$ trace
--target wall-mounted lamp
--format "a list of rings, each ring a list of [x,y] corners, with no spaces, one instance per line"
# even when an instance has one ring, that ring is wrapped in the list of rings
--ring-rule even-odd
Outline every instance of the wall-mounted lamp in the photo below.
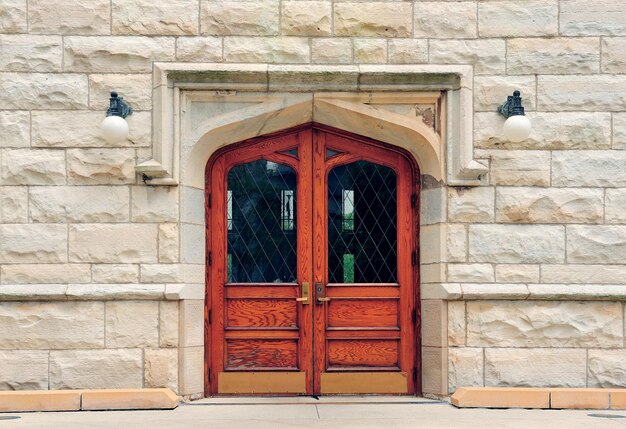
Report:
[[[531,129],[531,121],[525,116],[524,109],[520,95],[520,91],[515,90],[512,96],[508,96],[505,103],[498,107],[498,112],[507,118],[507,119],[503,126],[503,134],[505,139],[514,142],[519,142],[525,140],[530,135]]]
[[[132,114],[133,110],[123,99],[124,98],[118,96],[117,92],[111,92],[110,105],[107,111],[107,117],[102,122],[100,126],[103,136],[107,142],[112,143],[120,142],[126,139],[129,132],[129,128],[128,124],[124,118]]]

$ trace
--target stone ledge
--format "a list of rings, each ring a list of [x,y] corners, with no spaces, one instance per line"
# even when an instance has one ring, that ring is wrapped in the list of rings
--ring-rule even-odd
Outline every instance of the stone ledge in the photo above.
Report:
[[[0,301],[99,301],[122,300],[178,300],[195,298],[196,299],[204,299],[204,291],[198,292],[198,285],[176,284],[148,284],[129,283],[127,284],[11,284],[0,285]]]
[[[529,388],[485,387],[460,387],[451,397],[451,404],[459,408],[510,408],[557,409],[626,409],[626,389],[571,388]]]

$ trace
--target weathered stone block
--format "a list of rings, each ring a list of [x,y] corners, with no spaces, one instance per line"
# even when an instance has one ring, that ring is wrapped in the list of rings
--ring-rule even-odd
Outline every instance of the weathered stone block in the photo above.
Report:
[[[447,346],[447,305],[446,301],[440,300],[421,300],[421,330],[422,346],[443,347]]]
[[[447,394],[448,386],[448,376],[447,372],[448,366],[448,348],[430,347],[423,347],[421,355],[422,359],[422,388],[425,393],[430,393],[443,395]]]
[[[0,111],[0,147],[26,147],[30,146],[30,117],[29,112],[21,111]]]
[[[127,222],[129,218],[129,192],[127,187],[117,186],[92,186],[76,187],[57,186],[53,187],[31,187],[30,194],[30,210],[32,222],[56,223],[75,222]]]
[[[166,349],[146,349],[144,353],[145,362],[144,365],[145,370],[144,375],[144,383],[146,388],[168,387],[174,391],[178,391],[178,350],[174,348]]]
[[[179,309],[180,313],[180,346],[185,347],[202,346],[204,343],[204,300],[196,299],[198,300],[186,300],[180,301],[180,305]]]
[[[557,265],[546,264],[541,266],[541,283],[570,284],[621,284],[626,276],[626,265],[577,265],[573,264]]]
[[[566,186],[615,187],[626,186],[626,151],[567,151],[553,152],[552,157],[552,186]]]
[[[181,349],[179,360],[179,364],[181,368],[179,383],[180,387],[179,394],[183,395],[198,394],[202,394],[204,389],[204,347],[188,347]]]
[[[72,262],[115,263],[153,263],[157,261],[157,226],[152,224],[85,224],[81,225],[71,225],[69,232],[69,257]]]
[[[490,177],[493,184],[515,186],[550,186],[550,152],[546,151],[516,150],[508,150],[504,151],[494,150],[489,151],[477,151],[477,157],[489,159],[491,167]]]
[[[527,0],[522,3],[515,1],[481,2],[478,6],[478,27],[480,37],[495,37],[552,36],[558,34],[558,18],[559,6],[557,0]]]
[[[164,263],[171,263],[178,262],[179,258],[179,229],[178,224],[170,223],[166,224],[160,224],[159,227],[158,237],[159,243],[159,262]]]
[[[605,223],[626,223],[626,189],[606,189],[605,198]],[[2,192],[0,189],[0,196]]]
[[[311,40],[312,52],[312,62],[320,64],[332,63],[333,64],[348,64],[352,63],[352,40],[349,38],[314,38]]]
[[[5,224],[0,226],[0,263],[58,263],[67,261],[67,225],[37,224]]]
[[[182,224],[180,229],[181,251],[181,260],[183,263],[196,264],[201,264],[205,262],[205,239],[203,231],[205,231],[205,227],[200,225]]]
[[[545,76],[539,75],[538,80],[537,94],[538,102],[538,109],[548,111],[621,111],[626,103],[626,75],[589,75]]]
[[[572,225],[567,227],[567,252],[568,262],[573,263],[591,263],[614,264],[623,263],[626,259],[626,226],[622,225],[608,226],[590,226]]]
[[[521,74],[565,74],[598,73],[600,64],[600,47],[596,38],[556,38],[552,39],[536,38],[527,38],[525,39],[511,39],[507,41],[507,72]]]
[[[139,37],[125,36],[103,37],[90,37],[72,36],[64,38],[64,67],[66,71],[85,72],[110,72],[117,73],[152,72],[152,61],[173,61],[175,57],[175,38],[163,37]]]
[[[460,387],[479,386],[483,386],[483,348],[448,348],[448,392],[451,393]]]
[[[0,349],[59,349],[80,348],[87,349],[104,347],[104,304],[100,302],[2,302],[0,306]]]
[[[4,0],[0,6],[0,33],[21,33],[27,31],[27,0]]]
[[[19,186],[0,186],[0,223],[28,223],[28,188]]]
[[[600,223],[603,219],[604,194],[602,189],[586,189],[582,188],[572,189],[521,187],[499,187],[496,193],[496,222],[529,223]]]
[[[266,36],[277,35],[279,31],[279,2],[275,0],[245,1],[210,1],[202,0],[201,5],[201,33],[205,35],[237,35]]]
[[[374,39],[370,38],[364,39],[359,38],[353,40],[354,48],[354,59],[355,63],[367,63],[371,64],[380,63],[387,63],[387,41],[384,39]]]
[[[48,351],[20,350],[13,350],[11,351],[0,351],[0,378],[0,391],[5,390],[11,391],[24,390],[48,390]]]
[[[447,304],[448,321],[447,326],[447,338],[449,346],[460,346],[465,345],[466,339],[465,301],[448,301]]]
[[[396,3],[374,2],[347,2],[334,4],[334,34],[338,36],[372,36],[395,37],[407,37],[411,36],[412,26],[412,12],[410,3],[402,2]]]
[[[586,349],[552,349],[486,348],[485,353],[485,385],[503,387],[509,386],[520,387],[586,387]],[[520,362],[527,362],[532,364],[525,365]]]
[[[50,352],[50,389],[68,389],[139,388],[143,387],[143,362],[141,349],[119,349],[115,350],[74,350],[54,351]]]
[[[222,53],[222,49],[223,39],[219,37],[183,37],[177,38],[176,45],[176,57],[178,61],[201,62],[219,62],[223,60]]]
[[[624,25],[624,16],[626,13],[626,4],[622,2],[611,0],[599,0],[591,2],[584,0],[570,0],[561,3],[560,8],[560,28],[561,34],[572,36],[597,35],[626,35],[626,29]]]
[[[169,263],[165,264],[141,264],[141,281],[145,283],[204,283],[205,279],[205,266],[199,264],[195,265],[191,264],[176,264]]]
[[[476,38],[477,34],[477,6],[475,2],[471,1],[466,1],[456,2],[453,7],[447,2],[438,1],[440,2],[414,2],[414,37],[435,38]]]
[[[446,250],[444,254],[448,262],[463,262],[467,261],[468,236],[466,226],[461,224],[448,224],[446,228]],[[433,239],[440,241],[440,237],[433,237]],[[421,262],[427,262],[423,257]],[[440,261],[431,261],[435,263]],[[426,242],[423,244],[430,244]],[[423,248],[429,248],[427,247],[422,247]]]
[[[13,35],[0,35],[0,70],[4,71],[25,72],[56,72],[61,71],[62,61],[62,41],[60,36]]]
[[[594,350],[592,349],[588,351],[588,387],[600,387],[604,388],[611,387],[626,387],[626,350],[622,349],[614,350]]]
[[[473,262],[508,263],[538,263],[565,262],[565,228],[561,226],[529,225],[469,225],[469,259]]]
[[[520,91],[525,109],[527,114],[531,111],[535,110],[536,82],[534,76],[511,76],[513,75],[497,76],[477,76],[474,80],[474,107],[475,111],[481,111],[496,112],[497,108],[503,103],[506,98],[505,95],[511,94],[516,90]]]
[[[602,38],[602,73],[626,73],[626,38]]]
[[[133,149],[71,149],[67,151],[68,163],[68,179],[69,183],[77,185],[104,184],[127,184],[135,182],[135,153]]]
[[[159,347],[178,347],[179,343],[179,302],[164,301],[159,302]]]
[[[623,313],[621,302],[586,302],[526,301],[467,301],[467,346],[483,347],[600,347],[605,348],[622,347],[624,334],[622,325]]]
[[[0,178],[0,183],[8,185],[52,185],[65,184],[65,152],[61,150],[19,149],[5,149],[0,151],[0,169],[1,173]]]
[[[626,149],[626,112],[624,113],[613,113],[613,148],[618,149]]]
[[[490,264],[448,264],[448,273],[447,282],[456,282],[485,283],[494,282],[495,279],[493,266]]]
[[[330,1],[308,1],[305,5],[299,1],[283,1],[282,5],[281,22],[282,34],[297,36],[331,36],[332,4]]]
[[[224,40],[224,57],[227,62],[260,62],[283,63],[303,63],[309,61],[310,54],[308,39],[304,38],[292,37],[273,38],[267,37],[226,37]]]
[[[29,31],[35,33],[86,34],[110,34],[110,0],[29,0],[28,9]]]
[[[92,281],[95,283],[139,283],[139,266],[132,264],[92,264]]]
[[[199,13],[197,0],[169,0],[165,2],[157,2],[149,0],[112,0],[112,34],[147,35],[192,35],[198,33],[198,19]]]
[[[3,73],[0,76],[0,101],[5,109],[83,109],[87,107],[87,76],[75,74]]]
[[[111,301],[106,303],[106,344],[108,348],[135,347],[158,347],[159,337],[158,339],[159,301]]]
[[[114,89],[121,96],[128,101],[135,111],[132,115],[126,118],[130,125],[130,135],[133,136],[133,128],[141,124],[136,123],[132,123],[139,113],[140,110],[150,110],[152,107],[152,78],[150,74],[89,74],[90,108],[96,110],[106,110],[109,106],[109,102],[110,92]],[[150,129],[150,118],[141,117],[142,122],[147,120],[148,124],[147,128]],[[180,47],[181,41],[190,39],[184,38],[177,39]]]
[[[476,187],[474,188],[450,188],[448,191],[448,220],[451,222],[493,222],[494,216],[494,187]]]
[[[394,39],[396,38],[388,40],[388,52],[389,62],[393,64],[405,64],[428,63],[428,41],[425,39]]]
[[[164,187],[132,186],[132,222],[164,222],[177,220],[178,216],[178,188],[172,187]]]
[[[76,283],[87,283],[91,282],[91,270],[89,264],[43,264],[8,264],[0,267],[0,278],[3,284],[53,284]]]
[[[539,283],[540,271],[539,265],[519,264],[497,264],[495,267],[496,282],[501,283]]]
[[[430,40],[429,58],[431,63],[440,64],[465,64],[474,65],[474,72],[479,75],[490,74],[505,74],[505,41],[496,39],[474,40]]]
[[[447,219],[447,191],[445,187],[438,187],[440,188],[424,189],[420,191],[420,225],[427,225],[439,223],[445,223]]]

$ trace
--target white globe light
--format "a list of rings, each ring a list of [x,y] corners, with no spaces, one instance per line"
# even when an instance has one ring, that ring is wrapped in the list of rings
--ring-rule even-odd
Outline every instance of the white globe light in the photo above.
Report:
[[[508,117],[503,126],[503,134],[505,139],[514,142],[520,142],[528,138],[530,134],[531,130],[531,123],[527,117],[523,115],[516,115]]]
[[[125,119],[119,116],[107,116],[102,122],[100,126],[101,131],[105,140],[110,143],[117,143],[125,140],[129,133],[129,128],[128,124]]]

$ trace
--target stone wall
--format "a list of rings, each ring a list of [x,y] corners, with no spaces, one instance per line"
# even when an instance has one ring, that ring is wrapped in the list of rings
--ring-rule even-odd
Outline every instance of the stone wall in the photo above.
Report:
[[[181,394],[200,394],[202,390],[204,265],[203,192],[197,188],[147,187],[133,166],[151,158],[152,63],[156,61],[303,64],[460,64],[474,66],[474,157],[486,161],[490,170],[477,188],[430,187],[422,193],[423,368],[425,392],[444,394],[460,385],[547,385],[592,386],[626,385],[623,301],[626,269],[626,4],[620,0],[373,1],[65,0],[4,0],[0,6],[0,345],[0,389],[171,386]],[[515,89],[520,89],[534,130],[527,141],[512,144],[499,138],[503,119],[494,110]],[[112,146],[101,139],[98,130],[112,89],[118,90],[136,110],[129,120],[131,134],[126,142]],[[428,256],[433,236],[444,237],[446,244],[439,259]],[[15,297],[30,295],[28,303]]]

